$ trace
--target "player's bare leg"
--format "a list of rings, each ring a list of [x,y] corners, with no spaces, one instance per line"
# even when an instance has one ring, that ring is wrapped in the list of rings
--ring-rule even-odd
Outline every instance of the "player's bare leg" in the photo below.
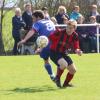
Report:
[[[66,78],[64,82],[63,87],[72,87],[74,85],[70,84],[69,84],[71,80],[72,80],[74,75],[76,71],[76,68],[74,64],[72,64],[67,67],[67,68],[69,71],[66,76]]]

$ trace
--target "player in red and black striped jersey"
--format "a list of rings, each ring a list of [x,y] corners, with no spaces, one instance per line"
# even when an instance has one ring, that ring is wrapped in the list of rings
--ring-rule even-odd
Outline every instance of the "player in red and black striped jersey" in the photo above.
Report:
[[[49,38],[51,42],[50,53],[50,57],[53,62],[58,66],[57,71],[57,73],[55,81],[57,86],[60,87],[61,87],[60,78],[65,68],[67,68],[69,72],[68,72],[65,80],[63,84],[63,87],[72,86],[72,85],[68,83],[72,80],[72,79],[76,71],[76,68],[74,64],[73,63],[72,59],[67,55],[66,56],[66,51],[68,54],[67,50],[70,49],[72,49],[73,48],[76,54],[81,55],[82,53],[82,52],[79,47],[79,42],[78,35],[75,31],[77,27],[77,22],[73,20],[69,20],[69,23],[68,21],[66,29],[61,30],[59,29],[57,30],[49,36]]]

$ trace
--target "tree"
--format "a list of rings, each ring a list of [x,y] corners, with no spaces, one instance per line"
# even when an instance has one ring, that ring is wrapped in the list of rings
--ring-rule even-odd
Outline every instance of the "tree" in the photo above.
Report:
[[[1,19],[0,23],[1,21],[0,30],[0,55],[1,55],[5,52],[4,47],[2,36],[3,31],[2,33],[3,22],[4,12],[3,8],[4,9],[5,0],[3,0],[1,8]]]
[[[8,12],[17,4],[14,2],[16,0],[2,0],[1,3],[1,9],[0,7],[1,11],[1,16],[0,23],[1,21],[0,30],[0,55],[4,55],[5,53],[4,43],[3,38],[3,31],[4,27],[3,24],[3,20],[7,13]],[[8,9],[9,8],[5,8],[6,4],[10,1],[10,3],[14,3],[13,2],[15,3],[12,7]]]

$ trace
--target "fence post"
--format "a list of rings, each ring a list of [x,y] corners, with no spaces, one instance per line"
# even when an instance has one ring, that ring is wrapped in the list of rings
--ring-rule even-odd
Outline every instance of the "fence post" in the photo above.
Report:
[[[99,25],[97,25],[97,35],[96,33],[97,37],[97,53],[99,53]]]

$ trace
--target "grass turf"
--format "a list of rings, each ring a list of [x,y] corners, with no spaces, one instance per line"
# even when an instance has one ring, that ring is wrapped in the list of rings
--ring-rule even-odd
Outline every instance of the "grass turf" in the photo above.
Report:
[[[56,86],[50,79],[45,70],[43,66],[43,63],[39,56],[1,56],[0,59],[0,100],[100,100],[100,77],[99,79],[100,73],[100,63],[99,58],[100,60],[100,54],[82,54],[84,55],[80,57],[72,54],[73,55],[70,55],[72,58],[77,67],[77,72],[72,82],[75,86],[76,87],[70,88],[60,89],[56,87]],[[63,83],[66,73],[66,71],[65,71],[61,81]],[[56,73],[56,66],[51,62],[53,66],[53,69]]]

